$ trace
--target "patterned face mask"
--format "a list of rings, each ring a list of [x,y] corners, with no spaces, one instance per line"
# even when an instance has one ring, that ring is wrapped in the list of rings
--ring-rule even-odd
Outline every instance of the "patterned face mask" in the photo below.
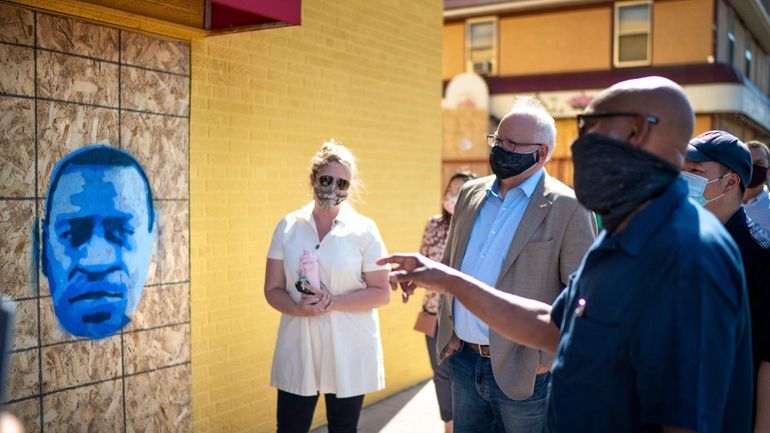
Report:
[[[503,180],[523,173],[537,163],[539,159],[539,150],[529,153],[522,154],[508,151],[499,146],[493,146],[490,152],[489,161],[491,169],[498,179]]]
[[[326,209],[338,206],[348,197],[349,182],[347,179],[337,178],[327,175],[322,175],[317,177],[314,187],[314,192],[315,198],[319,206]]]

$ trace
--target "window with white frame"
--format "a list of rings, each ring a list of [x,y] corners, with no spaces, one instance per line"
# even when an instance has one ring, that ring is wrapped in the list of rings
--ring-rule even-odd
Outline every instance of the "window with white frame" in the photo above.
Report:
[[[474,72],[480,75],[488,75],[497,73],[497,29],[498,23],[496,17],[470,19],[466,21],[466,70]]]
[[[619,67],[647,65],[651,64],[651,28],[652,2],[648,0],[636,1],[616,2],[614,12],[614,65]]]

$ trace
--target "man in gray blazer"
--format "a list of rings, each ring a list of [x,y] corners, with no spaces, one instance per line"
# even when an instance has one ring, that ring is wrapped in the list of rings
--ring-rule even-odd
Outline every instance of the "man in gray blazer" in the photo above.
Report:
[[[594,240],[596,229],[593,215],[577,203],[573,190],[546,173],[544,167],[555,147],[555,121],[535,98],[521,98],[516,100],[511,111],[502,119],[495,133],[488,136],[491,168],[495,175],[468,182],[460,192],[447,241],[443,262],[490,285],[511,293],[550,304],[568,283],[569,275],[577,270],[583,256]],[[542,432],[545,422],[547,389],[550,378],[551,355],[510,341],[493,330],[450,295],[445,295],[440,303],[437,351],[439,362],[448,362],[454,390],[454,432]]]

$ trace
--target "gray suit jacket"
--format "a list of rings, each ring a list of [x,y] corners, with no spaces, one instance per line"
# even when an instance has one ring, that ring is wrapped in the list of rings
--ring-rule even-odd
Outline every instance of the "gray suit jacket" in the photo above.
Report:
[[[583,257],[595,238],[596,228],[594,216],[577,202],[573,190],[546,173],[537,185],[514,236],[496,284],[497,289],[510,293],[551,304],[567,284],[569,275],[576,271]],[[515,400],[525,399],[532,396],[537,369],[540,364],[550,368],[554,355],[513,343],[490,328],[489,334],[491,358],[495,380],[508,397]],[[495,180],[494,175],[467,182],[461,190],[452,220],[443,259],[444,263],[456,269],[460,268],[473,225],[486,196],[485,190]],[[439,322],[437,340],[437,352],[440,363],[460,348],[460,342],[454,332],[452,309],[453,296],[443,294],[439,307]]]

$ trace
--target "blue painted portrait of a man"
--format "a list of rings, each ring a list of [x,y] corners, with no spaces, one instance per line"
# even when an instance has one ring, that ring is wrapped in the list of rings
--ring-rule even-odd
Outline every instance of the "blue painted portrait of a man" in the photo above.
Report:
[[[62,327],[71,334],[84,337],[101,338],[115,334],[128,323],[141,298],[155,241],[156,227],[151,188],[144,170],[133,156],[122,150],[104,145],[92,145],[73,151],[58,162],[52,173],[45,205],[45,216],[42,222],[42,269],[49,282],[55,313]]]

